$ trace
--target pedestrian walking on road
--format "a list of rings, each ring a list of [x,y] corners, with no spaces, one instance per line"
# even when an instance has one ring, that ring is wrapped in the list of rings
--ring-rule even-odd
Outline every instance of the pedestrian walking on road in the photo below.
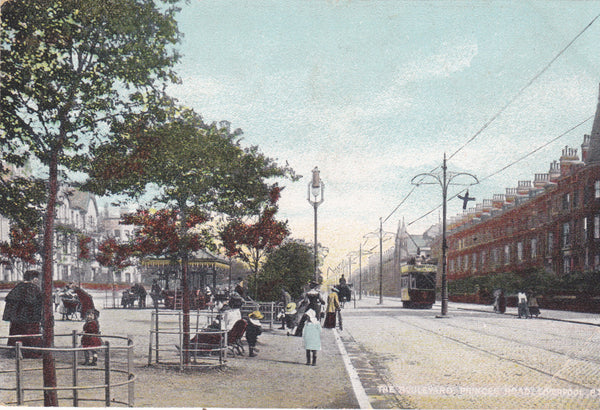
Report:
[[[101,346],[101,340],[99,336],[100,330],[98,319],[99,315],[99,311],[95,309],[90,309],[86,312],[85,319],[86,321],[83,327],[83,332],[84,334],[81,339],[81,343],[83,348],[96,347]],[[84,350],[84,361],[82,365],[96,366],[98,358],[97,350],[92,349],[90,350]],[[90,362],[90,355],[92,359]]]
[[[291,303],[291,297],[289,293],[283,288],[282,287],[281,294],[281,302],[283,311],[281,317],[281,325],[280,329],[284,330],[286,325],[285,312],[286,307]]]
[[[530,292],[528,299],[528,306],[530,317],[534,316],[535,314],[536,318],[540,315],[539,303],[538,305],[538,303],[536,294],[532,292]]]
[[[306,365],[311,365],[316,366],[317,356],[317,351],[321,350],[321,326],[319,321],[316,316],[316,313],[311,309],[306,312],[308,319],[304,326],[302,335],[305,349],[306,351]],[[311,360],[311,354],[312,356],[312,363]]]
[[[260,352],[255,347],[257,342],[258,336],[262,333],[262,329],[261,325],[260,320],[264,317],[260,311],[255,311],[250,313],[248,317],[249,319],[246,330],[246,338],[248,343],[249,349],[249,357],[256,357],[256,352]]]
[[[334,286],[328,297],[327,301],[326,316],[323,328],[336,328],[336,316],[340,310],[340,306],[338,294],[338,288]]]
[[[524,316],[526,318],[530,318],[530,313],[529,311],[527,297],[525,293],[525,292],[520,291],[522,292],[518,292],[517,299],[518,297],[518,317],[520,318]]]
[[[319,290],[319,285],[315,282],[311,282],[310,286],[311,288],[306,294],[307,302],[308,300],[308,305],[307,310],[310,309],[314,310],[317,318],[320,322],[321,316],[322,305],[325,305],[325,302],[322,297]]]

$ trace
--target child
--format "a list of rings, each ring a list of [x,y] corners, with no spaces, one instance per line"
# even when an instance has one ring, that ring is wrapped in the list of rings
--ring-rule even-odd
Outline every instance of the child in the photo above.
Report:
[[[264,317],[260,311],[254,311],[248,315],[249,321],[246,330],[246,338],[248,343],[249,349],[249,357],[254,357],[257,355],[254,353],[259,351],[255,348],[257,341],[258,336],[262,333],[262,329],[261,325],[260,320]]]
[[[321,349],[321,327],[320,322],[317,318],[314,310],[310,309],[306,312],[308,318],[304,326],[302,333],[304,345],[306,352],[306,365],[311,365],[311,351],[312,353],[312,365],[316,367],[317,351]]]
[[[83,327],[83,332],[84,334],[81,339],[82,348],[101,346],[101,340],[99,336],[100,332],[98,320],[99,315],[99,311],[95,309],[89,309],[86,313],[86,321]],[[84,350],[85,360],[82,365],[96,366],[98,356],[96,350]],[[91,363],[90,361],[90,352],[93,355]]]

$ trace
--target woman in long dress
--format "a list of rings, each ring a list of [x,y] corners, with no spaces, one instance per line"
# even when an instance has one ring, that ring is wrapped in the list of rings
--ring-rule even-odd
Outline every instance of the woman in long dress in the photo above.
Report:
[[[336,328],[336,317],[339,310],[340,306],[337,287],[333,287],[332,290],[328,296],[326,312],[326,316],[324,324],[324,328]]]

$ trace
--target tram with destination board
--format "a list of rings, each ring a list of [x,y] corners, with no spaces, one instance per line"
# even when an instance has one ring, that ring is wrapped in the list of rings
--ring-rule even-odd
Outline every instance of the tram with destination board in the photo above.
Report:
[[[437,266],[433,264],[405,264],[400,267],[401,283],[400,295],[404,308],[419,308],[426,309],[431,308],[435,301],[436,276]]]

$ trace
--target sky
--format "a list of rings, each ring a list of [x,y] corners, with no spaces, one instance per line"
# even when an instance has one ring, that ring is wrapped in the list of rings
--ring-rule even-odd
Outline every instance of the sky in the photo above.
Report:
[[[448,171],[474,174],[481,182],[468,190],[479,202],[516,185],[519,180],[533,180],[534,174],[547,172],[552,161],[558,160],[565,145],[579,149],[585,134],[589,134],[597,104],[600,79],[600,18],[600,2],[596,1],[267,1],[188,0],[178,18],[184,38],[179,48],[183,57],[177,69],[183,83],[168,89],[182,104],[194,108],[208,122],[225,120],[244,131],[243,145],[257,145],[263,153],[283,164],[287,163],[302,177],[298,182],[285,181],[278,218],[288,221],[292,237],[314,242],[314,211],[306,196],[312,168],[318,166],[325,190],[324,201],[318,208],[318,241],[330,250],[321,269],[326,273],[348,260],[348,253],[376,247],[380,218],[385,232],[395,232],[403,219],[411,234],[420,234],[441,219],[440,209],[427,214],[442,203],[440,185],[411,185],[411,180],[420,173],[438,172],[445,153],[449,158]],[[448,201],[448,217],[462,213],[462,202],[456,198]],[[502,172],[498,171],[546,143],[548,145]],[[450,186],[449,197],[466,187]],[[454,182],[471,183],[470,177],[456,177]]]

